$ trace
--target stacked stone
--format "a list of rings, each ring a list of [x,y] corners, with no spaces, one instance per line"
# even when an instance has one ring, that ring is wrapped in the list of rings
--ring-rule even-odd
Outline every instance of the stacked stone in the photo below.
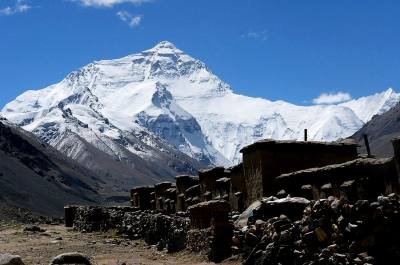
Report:
[[[267,264],[271,265],[278,264],[286,265],[303,264],[325,264],[329,265],[344,264],[400,264],[400,196],[392,194],[386,197],[380,195],[375,203],[364,200],[357,201],[353,206],[343,199],[330,198],[311,202],[305,209],[302,218],[289,219],[286,215],[282,215],[264,220],[260,219],[249,218],[248,225],[241,229],[237,229],[233,238],[234,248],[241,253],[244,264]]]

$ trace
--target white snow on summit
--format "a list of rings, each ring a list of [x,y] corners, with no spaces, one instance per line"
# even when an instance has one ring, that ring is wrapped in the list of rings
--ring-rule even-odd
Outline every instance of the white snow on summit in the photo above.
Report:
[[[335,105],[299,106],[282,101],[273,102],[265,99],[248,97],[234,93],[230,86],[213,74],[204,63],[189,56],[169,42],[163,41],[151,49],[119,59],[98,61],[90,64],[70,74],[59,83],[40,90],[26,92],[5,106],[1,113],[6,118],[37,134],[55,146],[61,136],[67,131],[74,131],[103,151],[118,156],[123,156],[114,140],[127,133],[146,132],[165,141],[178,150],[198,160],[209,164],[228,165],[241,161],[240,149],[253,142],[263,138],[286,139],[302,139],[305,127],[309,130],[309,140],[331,141],[350,136],[359,129],[376,114],[381,114],[398,103],[400,96],[391,89],[381,93]],[[142,156],[152,156],[138,148],[129,146],[129,150]],[[142,140],[151,145],[152,140],[148,137]]]

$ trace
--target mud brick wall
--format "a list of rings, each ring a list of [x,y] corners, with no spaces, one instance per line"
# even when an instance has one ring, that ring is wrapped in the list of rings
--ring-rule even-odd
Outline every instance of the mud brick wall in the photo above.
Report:
[[[332,164],[337,164],[356,159],[358,156],[357,149],[357,145],[353,143],[330,143],[318,142],[286,141],[264,140],[255,143],[242,149],[243,157],[243,168],[247,193],[246,204],[248,206],[254,201],[264,196],[274,195],[278,190],[276,182],[276,177],[282,174],[293,172],[309,168],[320,167]]]

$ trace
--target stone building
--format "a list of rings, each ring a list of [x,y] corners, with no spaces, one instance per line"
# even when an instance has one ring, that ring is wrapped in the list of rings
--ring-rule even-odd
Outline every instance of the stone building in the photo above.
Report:
[[[199,178],[196,176],[182,175],[176,177],[176,210],[177,212],[182,211],[186,211],[186,210],[188,206],[186,203],[186,199],[190,197],[186,198],[185,194],[188,189],[194,186],[199,184]]]
[[[266,196],[275,195],[278,191],[276,180],[277,177],[283,174],[310,168],[326,166],[332,164],[337,164],[356,159],[358,157],[357,148],[357,144],[353,142],[330,143],[322,142],[300,141],[291,141],[261,140],[246,147],[241,150],[243,157],[243,168],[245,188],[247,193],[246,206],[250,205],[254,201]]]
[[[202,202],[211,200],[217,196],[216,183],[216,181],[220,178],[224,177],[225,168],[223,167],[214,167],[214,168],[202,170],[199,171],[200,193],[200,201]]]
[[[394,192],[398,192],[398,177],[396,167],[393,158],[380,159],[370,158],[360,158],[345,163],[330,165],[324,167],[307,169],[281,175],[277,177],[278,186],[285,190],[292,196],[298,196],[316,200],[331,196],[347,198],[351,202],[362,199],[373,199],[382,194],[389,194]]]
[[[141,210],[147,210],[152,209],[152,205],[151,204],[152,198],[151,194],[154,190],[154,187],[146,186],[139,186],[132,189],[131,190],[131,205]]]
[[[230,168],[231,190],[232,194],[230,203],[233,210],[236,211],[240,212],[244,211],[246,198],[247,198],[247,192],[245,188],[246,187],[245,182],[243,171],[243,163],[241,163],[237,165]]]
[[[170,214],[172,214],[176,212],[176,202],[177,196],[176,187],[174,186],[172,186],[164,192],[164,203],[163,212]]]
[[[351,201],[363,199],[373,199],[382,194],[398,193],[400,191],[399,182],[399,172],[400,138],[396,138],[392,140],[395,157],[379,159],[367,157],[368,158],[360,158],[343,163],[314,168],[307,169],[281,175],[276,178],[279,188],[284,189],[292,196],[301,196],[310,199],[316,199],[326,198],[330,196],[340,197],[344,197]]]
[[[165,207],[165,200],[167,199],[165,195],[167,195],[165,193],[166,191],[174,186],[171,182],[163,182],[156,184],[154,187],[154,192],[155,206],[155,210],[160,211],[164,211]]]
[[[189,188],[185,191],[185,203],[187,207],[191,206],[200,202],[200,185],[198,184],[199,185],[195,185]]]

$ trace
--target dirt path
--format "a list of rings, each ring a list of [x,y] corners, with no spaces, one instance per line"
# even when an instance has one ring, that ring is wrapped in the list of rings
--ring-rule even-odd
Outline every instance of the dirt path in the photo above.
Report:
[[[156,251],[154,247],[147,246],[143,241],[132,241],[117,237],[111,232],[107,234],[99,233],[87,233],[83,234],[62,226],[48,225],[40,226],[47,231],[43,233],[23,232],[23,226],[17,225],[10,225],[0,224],[0,252],[5,252],[15,254],[21,256],[26,265],[33,264],[48,264],[51,259],[59,254],[67,252],[80,252],[93,258],[94,264],[101,265],[121,265],[124,263],[127,265],[145,265],[149,264],[156,265],[166,264],[170,265],[179,264],[193,264],[200,265],[213,264],[204,260],[203,256],[190,254],[184,251],[176,254],[170,254]],[[237,261],[222,263],[235,265],[241,263]]]

